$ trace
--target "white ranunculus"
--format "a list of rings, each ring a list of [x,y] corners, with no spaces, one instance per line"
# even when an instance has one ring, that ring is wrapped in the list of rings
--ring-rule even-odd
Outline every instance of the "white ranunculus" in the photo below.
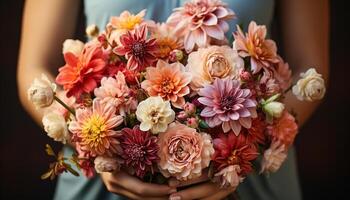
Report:
[[[70,52],[77,56],[79,56],[81,53],[84,47],[84,43],[79,40],[66,39],[63,44],[63,54],[66,54],[64,53]]]
[[[158,133],[166,131],[167,128],[169,123],[173,122],[175,118],[175,113],[171,108],[170,102],[168,101],[164,101],[161,97],[157,96],[155,97],[150,97],[143,101],[138,104],[136,112],[137,119],[141,122],[140,127],[141,131],[146,131],[151,130],[151,132],[155,134]]]
[[[97,156],[94,161],[95,168],[96,172],[100,173],[105,172],[112,172],[118,170],[119,168],[118,162],[116,158],[107,157],[103,156]]]
[[[53,102],[56,89],[56,84],[51,82],[46,75],[42,74],[42,75],[41,79],[35,79],[30,87],[27,92],[28,96],[28,99],[34,104],[37,109],[46,107],[50,106]]]
[[[279,118],[281,115],[285,107],[284,104],[276,101],[273,101],[268,103],[263,106],[263,110],[268,114],[273,117]]]
[[[42,122],[44,126],[44,130],[47,132],[48,136],[52,138],[56,141],[63,142],[61,143],[65,144],[69,138],[69,134],[66,121],[65,120],[63,116],[59,114],[54,112],[50,112],[50,113],[45,114],[42,120]]]
[[[300,100],[306,100],[312,102],[310,101],[318,100],[322,99],[324,95],[326,90],[324,80],[321,74],[317,73],[315,69],[313,68],[312,68],[303,73],[300,74],[301,78],[297,83],[292,89],[294,95]]]

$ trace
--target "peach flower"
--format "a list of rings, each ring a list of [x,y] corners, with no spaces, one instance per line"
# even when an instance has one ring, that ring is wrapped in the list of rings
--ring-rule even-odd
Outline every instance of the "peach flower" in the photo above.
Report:
[[[229,166],[223,169],[214,175],[214,182],[219,182],[221,187],[223,188],[230,187],[236,188],[239,184],[239,183],[243,181],[244,178],[239,175],[241,171],[240,166],[238,165],[229,165]]]
[[[298,127],[293,116],[286,111],[284,111],[281,117],[276,120],[275,119],[273,124],[267,127],[268,132],[272,138],[272,140],[276,140],[288,147],[292,144],[296,135],[298,131]]]
[[[287,157],[287,153],[284,144],[279,144],[281,143],[277,141],[273,141],[271,144],[270,148],[265,151],[263,157],[262,164],[261,173],[265,172],[269,173],[270,172],[276,172],[281,166]]]
[[[152,38],[156,38],[156,42],[158,46],[157,50],[156,50],[155,55],[158,59],[159,58],[165,59],[169,57],[170,53],[174,50],[181,49],[183,48],[182,39],[177,36],[174,31],[173,27],[172,27],[165,23],[156,23],[154,27],[150,27],[151,36]]]
[[[141,87],[147,91],[150,96],[159,96],[166,100],[170,100],[173,106],[177,108],[181,108],[185,103],[184,96],[190,93],[190,89],[187,85],[190,83],[192,76],[191,74],[185,71],[185,67],[179,62],[170,64],[167,63],[162,60],[158,60],[156,68],[151,67],[147,68],[146,75],[146,80],[142,82]]]
[[[264,67],[269,67],[273,63],[278,63],[279,61],[277,55],[277,49],[276,45],[274,41],[269,39],[265,39],[266,35],[266,27],[261,25],[257,25],[253,20],[249,25],[248,30],[248,34],[247,32],[245,36],[240,28],[241,27],[237,26],[238,31],[234,33],[235,40],[233,44],[234,48],[238,51],[240,56],[245,57],[251,56],[251,68],[253,73],[257,73]]]
[[[160,170],[165,177],[173,176],[180,180],[186,180],[194,178],[201,176],[202,169],[208,167],[212,156],[214,154],[214,150],[211,137],[205,133],[199,133],[194,129],[182,124],[176,122],[171,124],[170,124],[167,131],[159,135],[159,144],[160,148],[159,155],[160,159],[159,166]]]
[[[206,85],[211,84],[216,77],[222,79],[228,77],[231,79],[238,79],[241,72],[244,68],[244,62],[233,49],[227,46],[211,46],[207,48],[201,48],[197,51],[190,54],[188,58],[188,63],[186,67],[193,77],[190,86],[195,92],[202,88]]]
[[[79,155],[86,154],[94,157],[104,155],[111,156],[116,153],[118,149],[120,144],[118,138],[118,133],[113,129],[123,123],[123,117],[115,114],[117,109],[111,104],[103,104],[98,100],[95,99],[93,102],[92,108],[80,108],[76,110],[76,120],[73,120],[69,125],[69,129],[73,134],[72,142],[76,142],[78,152],[80,152]]]
[[[130,112],[130,110],[136,110],[137,105],[137,101],[134,97],[130,96],[131,90],[126,83],[124,74],[122,72],[118,72],[118,73],[115,77],[115,78],[110,77],[106,77],[102,78],[101,83],[101,87],[94,89],[94,93],[98,100],[99,99],[104,103],[112,103],[118,109],[120,114],[124,116],[125,116],[126,113]]]

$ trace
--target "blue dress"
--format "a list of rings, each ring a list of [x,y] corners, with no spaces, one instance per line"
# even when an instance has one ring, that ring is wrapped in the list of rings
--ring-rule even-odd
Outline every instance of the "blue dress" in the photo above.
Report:
[[[291,148],[287,159],[278,172],[272,174],[268,177],[263,175],[253,174],[247,177],[244,181],[238,188],[238,193],[241,200],[275,200],[279,199],[286,200],[297,200],[301,199],[301,191],[300,191],[296,165],[295,160],[295,151]],[[85,15],[87,20],[86,24],[96,24],[102,30],[111,16],[119,15],[122,11],[127,10],[135,14],[144,9],[148,10],[145,18],[154,20],[160,22],[165,22],[173,8],[183,5],[184,0],[84,0]],[[81,174],[78,178],[66,173],[59,177],[54,197],[55,200],[77,200],[81,199],[88,200],[100,199],[103,200],[119,200],[123,198],[107,191],[99,176],[91,179],[87,179]],[[274,5],[274,0],[224,0],[236,14],[238,18],[229,22],[231,30],[227,33],[231,34],[235,29],[235,24],[239,24],[246,28],[250,21],[254,20],[259,24],[264,24],[269,28],[273,17]],[[64,150],[66,155],[70,155],[73,150],[66,146]]]

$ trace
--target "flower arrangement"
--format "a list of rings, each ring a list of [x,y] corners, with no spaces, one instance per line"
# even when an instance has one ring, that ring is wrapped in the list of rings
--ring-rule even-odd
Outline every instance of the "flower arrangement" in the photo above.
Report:
[[[99,32],[96,26],[89,26],[87,30],[90,41],[85,44],[77,40],[65,40],[63,47],[63,53],[66,64],[60,68],[55,82],[63,88],[63,93],[58,92],[56,84],[51,82],[46,76],[35,80],[28,91],[29,98],[38,109],[50,110],[43,116],[43,124],[48,136],[59,142],[72,144],[77,152],[70,158],[65,158],[61,153],[56,155],[49,145],[46,152],[57,159],[42,178],[52,178],[65,171],[77,174],[68,159],[89,177],[97,173],[123,170],[142,179],[158,175],[165,178],[174,177],[180,181],[200,177],[206,170],[210,179],[223,187],[237,187],[254,169],[264,173],[276,172],[283,163],[298,131],[297,123],[294,117],[286,108],[283,102],[285,95],[290,89],[301,100],[312,101],[321,99],[325,93],[325,87],[322,75],[311,69],[301,74],[301,78],[293,87],[289,66],[278,54],[275,42],[266,38],[266,27],[251,21],[245,34],[238,25],[236,32],[232,33],[234,40],[231,44],[225,35],[229,29],[228,19],[236,17],[235,13],[219,0],[194,0],[175,10],[164,24],[143,19],[146,9],[135,15],[126,11],[119,16],[112,17],[104,31]],[[263,158],[260,164],[254,162],[259,156]]]

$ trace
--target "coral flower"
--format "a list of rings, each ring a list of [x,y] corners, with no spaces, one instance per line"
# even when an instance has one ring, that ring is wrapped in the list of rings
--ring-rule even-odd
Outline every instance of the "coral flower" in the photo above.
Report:
[[[146,25],[143,25],[133,31],[129,31],[125,34],[122,35],[120,39],[121,45],[113,49],[113,52],[120,56],[124,56],[128,60],[127,64],[127,68],[132,69],[132,70],[137,69],[141,71],[145,68],[152,65],[156,60],[154,54],[157,49],[156,39],[147,39],[147,29]]]
[[[214,139],[213,141],[215,152],[212,158],[214,163],[215,169],[219,171],[231,165],[238,165],[240,169],[238,174],[243,177],[252,171],[251,161],[255,160],[258,154],[256,146],[249,141],[241,133],[238,137],[232,132],[226,134],[220,134],[219,137]]]
[[[137,99],[130,95],[132,91],[128,86],[126,83],[124,74],[122,72],[118,72],[118,73],[115,77],[115,78],[110,77],[106,77],[102,78],[101,83],[101,87],[95,89],[94,92],[95,96],[104,103],[110,103],[114,105],[119,110],[119,114],[125,116],[126,113],[130,112],[130,110],[136,110],[137,104]]]
[[[222,128],[225,133],[232,129],[237,136],[240,132],[242,126],[246,128],[251,128],[251,119],[257,117],[256,108],[256,101],[251,98],[251,93],[249,89],[240,89],[240,83],[238,80],[224,79],[216,79],[212,85],[208,85],[201,89],[198,93],[201,97],[197,100],[205,106],[200,115],[205,118],[206,121],[210,127],[215,127],[222,124]]]
[[[249,25],[248,30],[248,34],[247,32],[245,36],[239,26],[237,26],[238,31],[234,33],[235,40],[233,44],[234,48],[238,51],[240,56],[244,57],[251,56],[250,62],[251,60],[251,68],[254,74],[259,72],[263,68],[270,68],[271,64],[280,62],[277,56],[277,49],[276,45],[274,41],[269,39],[265,39],[266,35],[266,26],[258,26],[253,20]]]
[[[158,154],[159,147],[157,143],[159,139],[155,136],[152,136],[151,133],[142,131],[139,128],[139,126],[135,126],[133,129],[127,128],[122,129],[121,144],[123,151],[121,155],[124,160],[126,167],[131,168],[135,171],[136,175],[141,178],[148,172],[154,172],[154,167],[159,159]]]
[[[282,144],[283,144],[288,148],[293,142],[296,135],[298,131],[298,127],[293,116],[286,111],[284,111],[281,117],[275,120],[273,124],[267,127],[268,132],[272,138],[272,140],[274,140],[278,141]]]
[[[191,52],[194,48],[196,44],[199,47],[205,47],[210,44],[210,40],[215,39],[220,41],[225,40],[224,33],[230,29],[226,20],[234,18],[235,15],[233,11],[228,8],[227,5],[217,0],[193,0],[190,2],[185,3],[184,7],[176,8],[173,14],[168,17],[167,23],[175,27],[175,31],[179,33],[184,36],[184,45],[187,52]]]
[[[74,140],[72,141],[76,142],[78,147],[81,152],[94,157],[100,155],[106,155],[111,156],[116,153],[119,147],[119,142],[117,138],[118,134],[112,129],[119,125],[123,122],[123,118],[120,116],[115,114],[116,108],[111,104],[102,104],[99,100],[94,100],[92,108],[81,108],[76,110],[76,119],[71,122],[69,126],[69,130],[73,133]]]
[[[251,143],[260,144],[265,144],[266,139],[265,138],[266,123],[265,122],[260,116],[252,120],[252,123],[251,128],[247,129],[245,129],[244,133],[245,133],[247,140],[251,142]]]
[[[61,85],[63,85],[64,90],[67,90],[67,97],[74,96],[78,99],[82,93],[90,93],[96,88],[100,81],[103,75],[106,65],[105,56],[100,46],[98,45],[86,45],[82,53],[78,56],[70,52],[64,53],[64,58],[67,64],[59,69],[59,73],[56,79],[56,82]]]
[[[287,90],[290,86],[292,82],[292,72],[289,67],[289,64],[284,62],[282,58],[280,57],[279,56],[279,61],[275,66],[273,69],[274,73],[273,74],[275,79],[279,85],[279,87],[283,90]]]
[[[177,108],[181,108],[185,103],[184,96],[190,93],[190,89],[187,85],[190,83],[192,75],[184,70],[186,69],[180,62],[169,64],[161,60],[158,60],[156,68],[151,67],[147,68],[146,75],[146,80],[142,82],[141,87],[145,89],[150,96],[161,96],[165,100],[170,100],[173,106]]]
[[[167,177],[172,176],[176,177],[179,180],[187,180],[193,178],[199,177],[202,173],[202,169],[208,167],[212,156],[214,152],[212,140],[209,134],[203,133],[199,133],[194,129],[182,124],[174,122],[175,123],[170,124],[166,132],[160,133],[159,138],[159,144],[160,148],[159,155],[160,158],[159,167],[163,175]]]
[[[238,79],[241,72],[244,68],[244,64],[243,59],[238,56],[237,52],[228,46],[214,46],[216,45],[205,48],[200,48],[196,51],[189,54],[188,61],[186,67],[193,76],[192,81],[190,85],[192,90],[197,91],[205,86],[210,84],[217,78],[223,78]]]
[[[165,23],[160,23],[162,24],[157,23],[154,28],[150,28],[150,30],[152,38],[156,38],[156,42],[158,46],[156,53],[155,51],[155,57],[163,59],[167,59],[172,51],[175,50],[182,49],[183,47],[182,40],[175,33],[173,27],[172,27]]]

